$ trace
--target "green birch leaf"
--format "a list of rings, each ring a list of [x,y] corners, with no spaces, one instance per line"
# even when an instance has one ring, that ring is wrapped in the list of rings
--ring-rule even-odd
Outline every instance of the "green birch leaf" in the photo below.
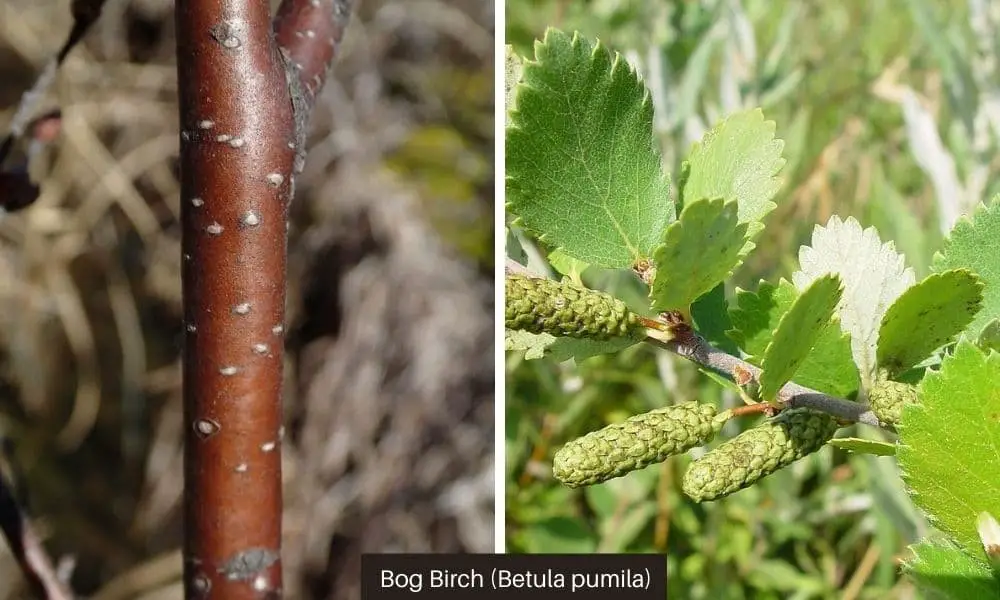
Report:
[[[919,391],[920,402],[905,405],[898,430],[900,435],[897,456],[904,480],[916,505],[927,513],[936,527],[954,538],[965,551],[975,556],[982,555],[982,545],[975,527],[979,513],[1000,514],[1000,354],[991,353],[987,356],[970,342],[961,340],[951,355],[944,358],[939,371],[929,371],[920,382]]]
[[[891,456],[896,454],[896,445],[891,443],[875,440],[859,438],[836,438],[829,441],[828,444],[837,448],[854,453],[869,454],[879,456]]]
[[[977,276],[964,268],[931,275],[905,291],[890,307],[883,317],[878,335],[877,356],[878,367],[887,369],[890,378],[895,377],[919,363],[940,347],[951,342],[968,326],[982,306],[982,283]]]
[[[556,337],[546,333],[536,334],[520,330],[506,330],[505,331],[505,350],[509,352],[524,352],[525,360],[532,360],[548,357],[557,362],[561,362],[572,359],[578,362],[594,356],[619,352],[637,343],[637,339],[622,337],[616,337],[605,340],[596,340],[585,338]]]
[[[685,206],[685,197],[684,192],[690,173],[690,160],[683,160],[677,178],[676,188],[677,190],[677,197],[675,207],[675,213],[682,211]]]
[[[522,265],[527,265],[528,261],[528,257],[526,252],[514,232],[509,227],[505,229],[506,235],[505,237],[506,241],[505,248],[507,257]]]
[[[985,351],[992,350],[1000,352],[1000,319],[994,319],[982,330],[977,341],[978,346]]]
[[[732,327],[725,292],[725,284],[721,283],[708,293],[701,296],[691,307],[691,315],[697,330],[704,338],[718,348],[730,354],[738,354],[738,349],[733,340],[726,334]]]
[[[903,571],[910,576],[928,599],[961,600],[1000,598],[1000,581],[994,577],[988,565],[953,546],[945,543],[925,540],[909,547],[914,557],[903,564]]]
[[[543,241],[588,264],[612,268],[627,268],[639,260],[650,258],[667,224],[675,218],[667,178],[662,171],[660,153],[653,134],[653,109],[650,94],[625,59],[598,43],[594,45],[580,37],[549,28],[542,42],[535,42],[535,60],[524,62],[521,81],[516,90],[516,104],[506,136],[506,191],[508,208],[525,227],[539,235]]]
[[[589,358],[603,354],[615,354],[639,342],[637,339],[622,337],[611,338],[607,340],[579,339],[562,337],[556,340],[548,349],[548,355],[557,362],[561,362],[572,359],[577,363]]]
[[[664,231],[663,242],[654,252],[655,275],[650,292],[654,311],[679,310],[687,315],[692,302],[712,289],[726,278],[740,262],[740,250],[744,242],[747,225],[738,223],[737,204],[719,199],[698,199],[685,207],[678,219]]]
[[[981,333],[992,320],[1000,317],[1000,200],[994,198],[987,207],[981,204],[970,218],[962,218],[955,224],[942,251],[934,256],[932,271],[939,272],[959,268],[966,268],[977,274],[985,285],[983,292],[983,307],[965,330],[971,339],[977,339]]]
[[[777,286],[764,280],[759,281],[757,292],[737,288],[733,305],[729,312],[733,327],[726,333],[748,355],[748,360],[758,366],[781,318],[788,310],[799,294],[786,280],[782,279]]]
[[[510,352],[524,352],[524,358],[527,360],[533,360],[542,358],[545,354],[546,349],[554,343],[558,338],[547,333],[535,334],[526,331],[505,329],[505,351]]]
[[[794,285],[783,279],[777,285],[761,280],[757,292],[737,290],[735,301],[729,312],[733,328],[726,333],[748,356],[747,360],[760,367],[765,352],[781,319],[788,311],[799,294]],[[833,319],[822,331],[813,347],[794,375],[794,380],[801,385],[838,397],[850,397],[858,391],[859,374],[851,354],[850,337],[841,331],[840,323]]]
[[[559,273],[569,278],[578,285],[582,285],[581,275],[590,266],[586,263],[576,259],[559,250],[555,250],[548,255],[548,260],[551,266]]]
[[[790,380],[807,357],[824,329],[830,324],[835,309],[842,296],[842,288],[839,276],[827,275],[812,282],[793,303],[790,309],[783,315],[765,352],[761,365],[762,372],[760,376],[761,396],[766,402],[775,399],[778,391]]]
[[[759,108],[734,113],[706,133],[702,140],[695,144],[687,160],[688,166],[683,193],[684,199],[717,198],[738,202],[738,223],[748,225],[745,235],[750,239],[763,229],[763,218],[777,206],[772,200],[782,184],[776,176],[786,162],[782,157],[783,141],[775,138],[775,123],[764,119],[763,113]],[[754,245],[747,240],[742,248],[742,254],[747,255]]]

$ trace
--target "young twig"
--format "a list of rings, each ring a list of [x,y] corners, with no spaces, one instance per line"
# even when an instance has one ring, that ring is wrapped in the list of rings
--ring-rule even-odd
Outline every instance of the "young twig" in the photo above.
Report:
[[[73,600],[74,596],[60,579],[56,569],[46,552],[39,537],[31,525],[14,492],[14,485],[0,468],[0,528],[32,591],[40,598],[47,600]],[[0,460],[5,462],[13,460],[6,448]],[[3,439],[5,447],[10,441]]]
[[[647,342],[668,350],[697,364],[720,374],[733,381],[744,380],[748,372],[756,381],[762,371],[750,363],[714,347],[686,323],[659,323],[654,327],[644,317],[643,321],[647,328]],[[870,425],[892,431],[891,427],[884,424],[864,405],[849,400],[831,396],[789,381],[778,393],[778,400],[781,405],[789,408],[804,407],[823,412],[843,421]],[[538,277],[514,261],[507,259],[507,272]]]
[[[46,64],[32,88],[24,93],[8,128],[8,132],[0,142],[0,208],[5,212],[15,212],[33,204],[39,197],[40,189],[30,178],[27,165],[16,165],[10,168],[2,168],[15,145],[26,132],[34,129],[32,145],[28,153],[28,162],[48,141],[44,125],[59,120],[58,111],[33,119],[40,103],[55,80],[58,69],[70,52],[83,37],[99,16],[105,0],[74,0],[71,7],[74,23],[72,28],[59,52]],[[37,131],[41,123],[42,131]]]
[[[866,406],[846,399],[837,398],[789,381],[778,393],[778,400],[781,405],[790,408],[804,407],[823,412],[842,420],[854,423],[862,423],[873,426],[888,429]],[[654,338],[646,338],[650,343],[669,350],[702,366],[734,380],[737,370],[747,371],[756,379],[760,377],[761,369],[741,359],[714,347],[692,329],[692,336],[665,341]]]
[[[32,88],[23,94],[21,101],[10,124],[8,133],[0,144],[0,166],[2,166],[16,142],[24,134],[32,120],[32,116],[37,111],[38,105],[54,81],[58,69],[70,52],[83,38],[86,33],[100,15],[105,0],[74,0],[70,8],[74,18],[74,24],[59,52],[46,64]]]

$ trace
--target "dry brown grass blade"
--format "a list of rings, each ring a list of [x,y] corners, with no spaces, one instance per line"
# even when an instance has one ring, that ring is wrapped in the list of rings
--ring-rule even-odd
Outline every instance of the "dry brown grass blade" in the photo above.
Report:
[[[153,592],[180,581],[183,569],[182,554],[177,550],[155,557],[117,576],[102,588],[91,600],[131,600]],[[173,590],[176,595],[164,597],[173,598],[181,597],[175,593],[183,590]]]
[[[142,446],[142,427],[146,414],[146,399],[142,397],[140,388],[147,369],[146,357],[148,349],[143,335],[140,312],[135,296],[130,287],[127,275],[114,254],[104,257],[107,276],[107,296],[121,351],[121,412],[122,416],[121,439],[122,452],[127,462],[133,463],[138,459]],[[112,224],[106,221],[96,233],[99,244],[105,248],[116,248],[121,244]]]
[[[101,392],[94,334],[78,290],[65,266],[61,264],[52,264],[46,271],[46,281],[49,289],[53,292],[57,310],[72,351],[76,358],[78,382],[72,411],[67,422],[56,437],[59,447],[70,450],[75,449],[90,432],[96,420],[101,400]]]
[[[79,116],[73,116],[66,119],[66,140],[76,148],[82,166],[89,168],[80,170],[80,177],[86,177],[98,191],[87,197],[88,203],[81,205],[73,226],[87,233],[104,214],[114,201],[132,222],[136,230],[147,243],[151,243],[162,227],[132,182],[131,174],[125,171],[120,163],[114,159],[88,122]]]

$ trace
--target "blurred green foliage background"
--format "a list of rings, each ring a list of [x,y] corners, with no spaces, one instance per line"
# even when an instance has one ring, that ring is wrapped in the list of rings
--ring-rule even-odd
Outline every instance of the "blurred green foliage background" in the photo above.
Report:
[[[678,2],[511,0],[506,3],[506,38],[519,54],[532,57],[532,43],[550,26],[599,39],[635,64],[652,94],[665,163],[675,179],[689,146],[721,117],[740,108],[761,106],[785,143],[784,186],[753,255],[728,286],[756,289],[758,280],[791,276],[800,244],[807,244],[814,226],[837,214],[877,228],[883,241],[892,240],[921,278],[955,220],[998,190],[996,148],[1000,123],[1000,71],[997,67],[1000,2],[910,0],[837,3],[753,0],[709,0]],[[915,598],[917,594],[897,569],[909,543],[928,532],[926,523],[907,499],[893,459],[851,455],[827,448],[749,489],[712,504],[696,505],[679,493],[680,479],[693,453],[604,484],[575,492],[559,485],[549,474],[552,455],[562,443],[606,424],[662,405],[694,399],[731,406],[740,401],[683,360],[642,345],[618,354],[560,364],[508,354],[506,411],[507,547],[509,552],[667,552],[670,598]],[[590,270],[583,275],[589,286],[614,292],[637,307],[645,305],[644,292],[632,275]],[[732,436],[754,420],[728,425],[720,437]],[[867,429],[850,433],[872,437],[880,435]]]

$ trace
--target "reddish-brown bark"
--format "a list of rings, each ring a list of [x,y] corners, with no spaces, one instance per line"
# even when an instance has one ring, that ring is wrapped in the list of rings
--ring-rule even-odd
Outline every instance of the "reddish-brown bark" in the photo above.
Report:
[[[350,17],[354,4],[353,0],[325,0],[321,2],[312,2],[297,0],[283,0],[275,17],[274,32],[277,43],[286,54],[297,74],[307,102],[307,110],[311,108],[316,95],[322,88]]]
[[[305,137],[309,117],[317,95],[321,90],[340,44],[354,5],[353,0],[283,0],[279,7],[273,26],[275,39],[286,62],[286,69],[296,122],[296,141],[298,149],[294,169],[296,173],[301,172],[305,158]]]
[[[270,35],[271,19],[267,0],[178,0],[176,8],[181,136],[183,290],[185,317],[184,396],[187,431],[185,465],[185,579],[188,597],[237,598],[279,597],[281,588],[280,542],[281,522],[280,432],[288,203],[294,153],[294,119],[282,59]]]
[[[181,134],[183,288],[185,319],[184,395],[187,430],[185,464],[185,580],[188,598],[276,598],[281,596],[281,403],[288,206],[297,151],[301,163],[305,126],[313,100],[322,85],[349,16],[350,4],[339,0],[285,2],[272,26],[267,0],[178,0],[176,7]]]

